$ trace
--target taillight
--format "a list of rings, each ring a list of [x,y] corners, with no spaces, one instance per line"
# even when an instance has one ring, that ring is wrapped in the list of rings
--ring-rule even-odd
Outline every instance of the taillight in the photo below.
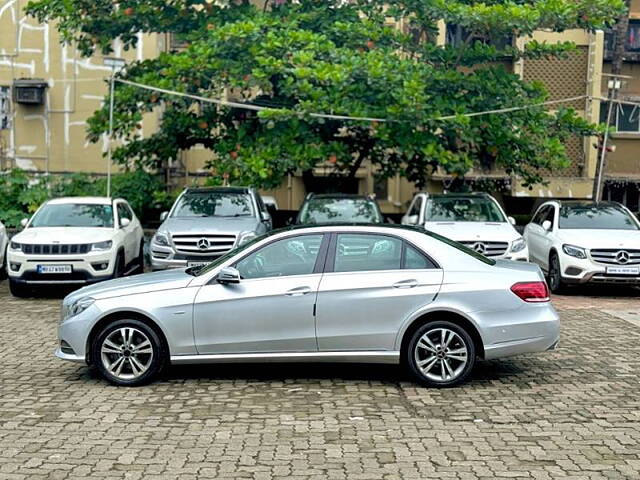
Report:
[[[514,284],[511,288],[511,291],[524,301],[534,303],[543,302],[547,302],[550,300],[548,288],[546,282],[542,281],[536,282],[522,282]]]

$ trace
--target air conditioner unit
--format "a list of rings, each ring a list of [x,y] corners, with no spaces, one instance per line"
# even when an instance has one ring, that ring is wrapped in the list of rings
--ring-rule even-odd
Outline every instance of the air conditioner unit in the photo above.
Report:
[[[42,79],[27,79],[23,78],[21,79],[14,80],[13,85],[13,101],[20,104],[39,105],[44,103],[45,90],[49,85]]]

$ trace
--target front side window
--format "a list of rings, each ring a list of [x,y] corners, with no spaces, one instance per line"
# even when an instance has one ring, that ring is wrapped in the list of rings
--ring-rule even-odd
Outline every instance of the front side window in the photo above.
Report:
[[[313,274],[323,237],[323,235],[303,235],[276,241],[267,245],[239,261],[235,266],[243,279],[251,279]]]
[[[171,217],[230,217],[253,216],[254,212],[252,204],[251,198],[248,194],[238,193],[216,192],[193,192],[182,195],[172,213]]]
[[[542,225],[543,222],[547,215],[550,206],[543,206],[535,215],[532,221],[532,223],[534,223],[538,225]]]
[[[559,223],[559,228],[564,229],[606,229],[629,230],[639,230],[637,222],[627,212],[617,205],[592,205],[586,204],[582,205],[562,206],[560,210]]]
[[[113,210],[111,205],[89,204],[47,204],[36,213],[31,222],[30,227],[93,227],[112,228],[114,225]]]
[[[118,203],[117,208],[119,219],[121,221],[126,218],[127,219],[131,221],[133,219],[133,215],[131,211],[127,206],[126,204],[122,203]]]
[[[420,196],[415,199],[415,200],[410,210],[408,215],[410,216],[414,216],[419,217],[421,212],[422,204],[422,197]]]
[[[507,220],[495,202],[487,198],[477,197],[451,197],[444,196],[440,197],[432,197],[427,200],[426,216],[425,220],[431,222],[506,222]]]
[[[338,222],[359,223],[378,223],[382,222],[382,216],[375,202],[368,199],[315,198],[310,200],[304,204],[300,214],[300,223],[305,224],[314,224]]]
[[[343,234],[337,234],[337,246],[334,271],[339,272],[390,270],[400,269],[402,256],[402,240],[393,237],[381,235]]]

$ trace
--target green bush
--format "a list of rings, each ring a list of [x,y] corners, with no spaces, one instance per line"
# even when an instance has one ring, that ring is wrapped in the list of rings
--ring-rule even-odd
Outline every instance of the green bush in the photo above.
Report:
[[[66,175],[53,175],[33,174],[16,168],[0,174],[0,220],[8,227],[17,227],[21,219],[32,215],[42,203],[48,199],[69,196],[104,196],[106,192],[106,177],[94,177],[81,173]],[[112,197],[123,198],[129,202],[143,224],[152,223],[157,220],[160,212],[169,208],[176,196],[167,192],[161,177],[140,170],[117,174],[112,176]]]

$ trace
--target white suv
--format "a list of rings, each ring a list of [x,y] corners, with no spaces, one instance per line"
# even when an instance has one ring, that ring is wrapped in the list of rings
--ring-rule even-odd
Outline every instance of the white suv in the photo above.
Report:
[[[408,211],[402,219],[402,224],[423,226],[427,230],[440,234],[464,245],[488,257],[524,261],[528,261],[529,254],[526,242],[514,228],[515,220],[507,216],[496,200],[490,195],[483,193],[457,194],[437,194],[419,193],[414,198]]]
[[[32,286],[46,284],[83,285],[126,275],[136,270],[142,271],[144,266],[143,229],[126,200],[100,197],[74,197],[55,199],[44,203],[29,220],[24,219],[22,223],[25,228],[11,239],[7,253],[8,273],[11,292],[16,296],[26,296]]]
[[[542,270],[548,273],[550,289],[559,294],[567,284],[600,283],[617,283],[633,285],[640,285],[640,223],[626,207],[615,202],[569,201],[550,201],[541,205],[536,212],[531,223],[526,226],[524,234],[530,249],[531,260],[540,266]]]

